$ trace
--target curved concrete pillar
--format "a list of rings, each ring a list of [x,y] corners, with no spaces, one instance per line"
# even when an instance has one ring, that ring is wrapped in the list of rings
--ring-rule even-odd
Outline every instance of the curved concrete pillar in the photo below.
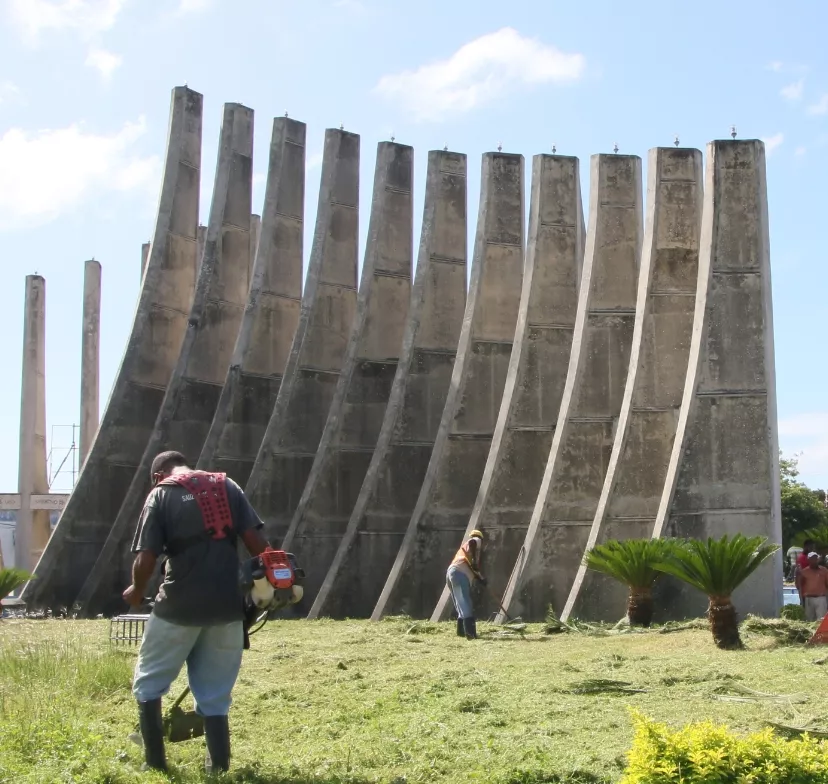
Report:
[[[201,154],[202,96],[186,87],[174,88],[165,166],[155,230],[130,337],[99,430],[68,503],[35,571],[38,579],[30,582],[23,593],[29,608],[70,606],[94,565],[143,455],[183,342],[192,302],[196,268],[196,236],[198,221]]]
[[[247,494],[265,524],[267,537],[274,543],[282,541],[298,504],[311,469],[337,384],[356,309],[357,289],[359,174],[359,135],[329,128],[325,135],[321,183],[314,238],[298,324],[275,404],[246,487]]]
[[[79,466],[82,467],[96,434],[99,421],[99,349],[100,327],[101,277],[101,265],[97,260],[87,260],[84,267],[84,283],[82,329],[80,412]]]
[[[76,600],[85,615],[114,611],[122,605],[121,592],[128,582],[131,559],[130,546],[145,498],[151,488],[150,469],[153,458],[162,451],[175,449],[194,461],[201,450],[216,409],[240,326],[249,288],[249,254],[252,187],[253,110],[237,104],[224,104],[215,181],[203,257],[185,338],[152,433],[132,482],[97,560]]]
[[[651,533],[663,488],[675,434],[689,354],[698,274],[699,242],[703,193],[701,151],[691,149],[659,148],[649,152],[647,218],[638,285],[638,298],[627,382],[606,477],[585,550],[609,539],[648,538]],[[609,578],[587,569],[581,564],[560,618],[567,619],[573,612],[578,618],[615,621],[626,613],[627,589]]]
[[[360,492],[335,556],[307,617],[365,617],[372,611],[402,541],[427,468],[448,391],[466,300],[467,233],[466,214],[466,155],[444,151],[430,151],[429,156],[419,257],[401,353],[382,427]]]
[[[584,227],[578,158],[537,154],[534,158],[527,248],[522,291],[513,346],[499,415],[483,476],[465,534],[480,528],[486,533],[485,574],[495,596],[503,592],[526,532],[550,448],[566,377],[578,301],[578,281],[584,253]],[[453,606],[449,592],[445,587],[431,620],[446,618]],[[481,618],[499,610],[494,600],[484,595],[475,604]]]
[[[630,354],[635,313],[636,289],[642,230],[641,193],[641,161],[637,156],[597,155],[591,158],[590,208],[589,223],[572,347],[564,392],[545,471],[524,541],[504,594],[503,606],[512,617],[519,614],[526,619],[542,619],[550,604],[558,611],[564,604],[580,562],[601,489],[611,449],[614,429],[620,412]]]
[[[398,363],[411,294],[413,208],[412,204],[413,148],[399,144],[383,141],[378,145],[370,223],[355,317],[337,386],[313,465],[300,500],[281,547],[295,553],[305,571],[303,609],[311,606],[335,555],[360,490],[380,432]]]
[[[698,285],[689,360],[677,431],[652,535],[703,538],[738,533],[767,536],[772,542],[781,543],[781,523],[771,281],[764,144],[759,140],[735,141],[713,141],[707,148],[706,181],[701,233]],[[782,605],[782,555],[779,551],[736,591],[734,601],[740,612],[775,616]],[[704,595],[665,579],[657,605],[668,606],[673,618],[700,613],[707,604]]]
[[[225,472],[242,486],[246,484],[273,409],[299,318],[302,282],[306,125],[295,120],[280,117],[274,119],[261,234],[246,306],[234,351],[212,423],[198,461],[198,468]]]
[[[480,204],[469,295],[450,386],[436,440],[419,496],[397,556],[371,616],[376,620],[386,614],[404,612],[418,618],[430,615],[441,592],[446,568],[463,533],[478,490],[497,419],[515,331],[522,280],[524,241],[524,157],[497,152],[483,155]]]
[[[47,466],[45,376],[45,314],[46,304],[45,279],[39,275],[27,275],[26,280],[25,295],[18,479],[18,492],[20,496],[20,507],[16,515],[15,540],[15,567],[31,572],[50,538],[49,510],[32,510],[31,495],[49,493]]]
[[[262,217],[256,214],[252,214],[250,223],[251,239],[250,246],[249,273],[252,280],[255,262],[261,235],[262,223]],[[302,177],[302,183],[304,187],[304,177]]]

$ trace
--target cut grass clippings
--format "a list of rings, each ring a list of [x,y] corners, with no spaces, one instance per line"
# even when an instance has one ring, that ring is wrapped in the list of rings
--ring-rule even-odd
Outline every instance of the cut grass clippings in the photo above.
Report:
[[[821,676],[813,648],[794,643],[772,623],[754,624],[745,636],[746,650],[718,651],[704,622],[669,631],[603,628],[577,623],[566,633],[544,634],[545,624],[522,624],[519,633],[480,623],[480,640],[470,642],[456,636],[454,623],[435,624],[394,617],[378,623],[363,621],[273,621],[254,637],[244,659],[230,717],[233,739],[232,771],[223,781],[254,784],[367,784],[371,782],[491,782],[498,784],[602,783],[620,780],[633,736],[629,708],[676,728],[706,718],[744,734],[772,724],[794,731],[822,714],[824,689],[805,686]],[[107,621],[29,620],[0,620],[0,783],[26,784],[51,782],[113,784],[168,781],[160,774],[140,774],[141,750],[127,739],[137,720],[130,684],[135,652],[110,649]],[[187,784],[203,780],[204,739],[198,739],[168,746],[173,781]],[[167,707],[185,684],[181,678],[166,699]]]

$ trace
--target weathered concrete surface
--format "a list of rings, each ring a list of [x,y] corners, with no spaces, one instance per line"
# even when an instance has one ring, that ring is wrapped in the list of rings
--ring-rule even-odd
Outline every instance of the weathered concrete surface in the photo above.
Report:
[[[579,278],[584,252],[584,226],[578,158],[538,154],[534,157],[527,251],[517,325],[498,419],[482,479],[465,534],[480,528],[486,533],[485,575],[494,595],[502,595],[526,532],[550,449],[566,377],[577,307]],[[454,605],[445,587],[431,618],[436,621],[447,617]],[[488,617],[499,609],[492,598],[483,594],[475,605],[481,617]]]
[[[661,498],[680,409],[690,346],[698,273],[699,244],[703,191],[701,151],[692,149],[658,148],[649,152],[647,216],[640,271],[635,325],[625,392],[609,465],[586,548],[610,539],[649,538]],[[599,620],[616,620],[626,613],[627,588],[581,565],[560,618],[567,619],[573,611],[577,617]]]
[[[282,541],[298,504],[311,469],[338,381],[356,309],[357,292],[359,174],[359,136],[345,131],[328,129],[325,136],[321,183],[314,238],[298,324],[275,405],[246,487],[247,494],[266,525],[266,534],[274,544]]]
[[[357,499],[381,429],[399,359],[411,295],[411,276],[413,253],[413,206],[412,202],[413,148],[388,141],[378,144],[370,222],[355,316],[337,386],[313,465],[300,500],[282,544],[283,549],[294,552],[305,570],[304,598],[297,612],[310,608],[333,560]]]
[[[20,508],[17,513],[15,536],[15,567],[29,572],[34,568],[49,539],[50,527],[48,510],[31,510],[30,499],[32,494],[48,493],[48,488],[45,410],[45,279],[38,275],[27,275],[25,293],[18,480],[18,492],[20,496]]]
[[[592,155],[589,224],[570,361],[555,433],[527,533],[504,594],[503,606],[511,616],[520,615],[526,619],[543,619],[550,604],[558,613],[563,606],[581,559],[602,487],[624,391],[632,341],[642,229],[641,192],[641,160],[636,156]]]
[[[274,118],[265,198],[263,225],[246,306],[233,354],[212,424],[198,460],[198,467],[225,472],[244,487],[247,482],[274,406],[299,318],[302,283],[306,133],[306,125],[290,118]]]
[[[147,242],[142,244],[141,255],[141,278],[143,278],[146,270],[146,266],[149,258],[150,252],[150,247],[151,243]]]
[[[371,616],[376,620],[389,613],[405,612],[415,617],[429,617],[443,589],[445,570],[461,537],[474,504],[498,416],[515,331],[522,280],[524,241],[524,163],[522,155],[486,153],[483,157],[480,206],[469,295],[450,387],[438,432],[421,491],[397,556]]]
[[[689,361],[677,430],[653,535],[704,538],[738,533],[767,536],[772,542],[781,543],[781,528],[773,325],[764,143],[758,140],[736,141],[713,141],[707,148],[706,183],[701,233],[698,286]],[[734,602],[740,612],[776,616],[782,605],[782,556],[780,551],[735,592]],[[662,595],[674,618],[702,612],[707,600],[701,593],[665,580]]]
[[[193,297],[196,266],[196,235],[198,219],[201,154],[202,95],[182,86],[173,90],[168,144],[157,219],[149,258],[130,337],[100,428],[73,492],[35,572],[39,578],[28,583],[23,595],[29,607],[71,605],[99,554],[145,450],[184,338]]]
[[[466,302],[467,236],[466,181],[466,155],[446,151],[431,151],[429,155],[419,258],[400,357],[383,423],[362,487],[335,556],[308,616],[361,617],[369,615],[376,603],[403,538],[428,465],[448,390]]]
[[[250,278],[252,279],[254,267],[261,235],[262,223],[261,215],[253,214],[251,216],[250,228],[251,236],[250,248],[249,271]],[[302,181],[304,184],[304,177]]]
[[[101,265],[97,260],[87,260],[84,267],[84,283],[82,327],[80,415],[79,454],[79,465],[82,467],[96,434],[99,422],[99,351],[100,329],[101,277]]]
[[[132,557],[129,549],[144,500],[150,489],[150,465],[160,451],[174,448],[194,460],[201,450],[214,415],[241,323],[249,286],[249,254],[252,187],[253,110],[238,104],[224,104],[216,174],[203,258],[186,335],[151,436],[125,498],[96,563],[77,598],[84,614],[93,615],[122,609],[121,592],[128,583]]]

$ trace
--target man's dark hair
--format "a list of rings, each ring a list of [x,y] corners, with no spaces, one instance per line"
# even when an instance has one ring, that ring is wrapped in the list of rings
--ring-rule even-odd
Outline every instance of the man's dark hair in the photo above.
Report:
[[[157,473],[165,473],[175,467],[187,466],[187,461],[182,453],[175,451],[166,451],[157,455],[154,459],[151,465],[151,480],[154,480]]]

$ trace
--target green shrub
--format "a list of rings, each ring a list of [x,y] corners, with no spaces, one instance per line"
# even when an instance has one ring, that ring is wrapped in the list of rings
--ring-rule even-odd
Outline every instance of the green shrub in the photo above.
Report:
[[[798,621],[805,621],[805,616],[804,607],[799,604],[788,604],[783,607],[780,614],[782,619]]]
[[[743,784],[818,784],[828,781],[828,749],[819,741],[807,736],[793,740],[778,738],[770,728],[744,737],[731,733],[726,727],[709,722],[694,723],[674,732],[665,725],[656,723],[634,710],[633,715],[635,735],[622,784],[721,784],[728,782]]]

